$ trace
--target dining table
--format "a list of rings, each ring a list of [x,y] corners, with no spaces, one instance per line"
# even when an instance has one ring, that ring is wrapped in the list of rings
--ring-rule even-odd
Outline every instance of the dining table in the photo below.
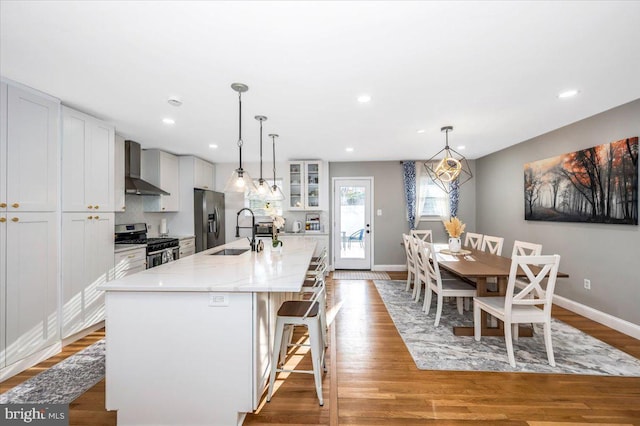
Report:
[[[463,247],[459,253],[450,253],[447,244],[435,244],[439,267],[471,283],[475,284],[477,292],[477,297],[505,297],[511,265],[511,258],[498,255],[467,247]],[[504,324],[501,320],[490,321],[491,316],[482,310],[481,317],[481,335],[486,336],[504,336]],[[474,336],[474,326],[455,326],[453,335],[460,336]],[[533,333],[532,327],[519,326],[519,337],[531,337]],[[497,282],[496,288],[487,288],[488,281],[490,277],[495,277]],[[519,268],[517,272],[517,277],[526,277],[525,273]],[[557,277],[569,277],[567,273],[559,272]]]

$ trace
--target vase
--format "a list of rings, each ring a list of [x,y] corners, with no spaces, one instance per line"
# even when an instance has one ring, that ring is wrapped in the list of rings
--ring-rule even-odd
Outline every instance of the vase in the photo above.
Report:
[[[450,237],[448,243],[449,247],[449,251],[454,252],[459,252],[461,249],[461,239],[458,237]]]

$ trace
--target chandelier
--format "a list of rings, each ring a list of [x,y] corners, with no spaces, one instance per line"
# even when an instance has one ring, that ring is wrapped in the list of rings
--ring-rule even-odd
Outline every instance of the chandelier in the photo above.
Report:
[[[464,184],[473,177],[470,167],[466,158],[451,148],[448,142],[448,133],[453,130],[453,126],[443,126],[440,131],[445,132],[446,141],[444,148],[424,163],[424,167],[431,178],[436,185],[445,192],[450,193],[452,187],[451,183],[457,180],[457,186]]]

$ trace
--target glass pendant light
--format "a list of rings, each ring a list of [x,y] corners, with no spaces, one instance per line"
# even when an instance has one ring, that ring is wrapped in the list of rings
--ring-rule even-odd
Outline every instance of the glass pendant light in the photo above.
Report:
[[[271,192],[267,200],[274,201],[283,201],[285,198],[284,194],[280,188],[276,184],[276,167],[275,144],[275,138],[280,136],[277,134],[269,134],[268,136],[272,138],[273,163],[273,184],[271,188]]]
[[[256,191],[253,195],[252,199],[263,200],[267,199],[271,192],[271,188],[263,177],[263,130],[263,122],[267,120],[266,116],[258,115],[253,117],[260,122],[260,176],[257,187]]]
[[[472,175],[470,167],[466,158],[454,150],[449,147],[448,140],[448,133],[453,130],[453,126],[443,126],[440,131],[445,132],[446,136],[445,148],[440,151],[424,164],[426,170],[434,183],[444,191],[450,193],[452,185],[448,185],[457,180],[457,186],[461,185],[471,179]],[[444,156],[439,162],[437,158],[444,151]]]
[[[232,174],[225,185],[224,192],[239,192],[251,194],[255,193],[257,189],[249,173],[242,168],[242,147],[243,143],[242,136],[242,104],[241,97],[242,93],[248,91],[248,86],[241,83],[232,83],[231,88],[238,93],[239,105],[239,135],[237,144],[239,151],[239,166]]]

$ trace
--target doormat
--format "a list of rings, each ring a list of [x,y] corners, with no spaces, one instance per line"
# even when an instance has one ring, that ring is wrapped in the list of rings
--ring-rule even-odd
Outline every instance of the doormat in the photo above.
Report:
[[[0,404],[38,403],[49,404],[69,404],[100,381],[105,376],[105,341],[103,339],[71,356],[19,385],[0,395]]]
[[[457,311],[455,298],[451,298],[451,303],[444,303],[439,327],[434,326],[437,298],[433,296],[429,316],[422,311],[423,300],[416,304],[412,299],[411,292],[405,292],[406,281],[389,281],[373,281],[399,333],[413,358],[417,368],[424,370],[443,370],[546,373],[621,376],[640,376],[640,360],[605,343],[563,322],[552,318],[552,342],[556,367],[551,367],[548,363],[541,325],[534,325],[534,337],[522,337],[513,341],[516,367],[512,368],[508,362],[505,342],[503,337],[483,337],[477,343],[472,336],[454,336],[453,326],[473,326],[473,311],[467,311],[461,316]]]
[[[389,280],[390,278],[386,272],[366,271],[340,270],[333,272],[333,279],[340,280]]]

